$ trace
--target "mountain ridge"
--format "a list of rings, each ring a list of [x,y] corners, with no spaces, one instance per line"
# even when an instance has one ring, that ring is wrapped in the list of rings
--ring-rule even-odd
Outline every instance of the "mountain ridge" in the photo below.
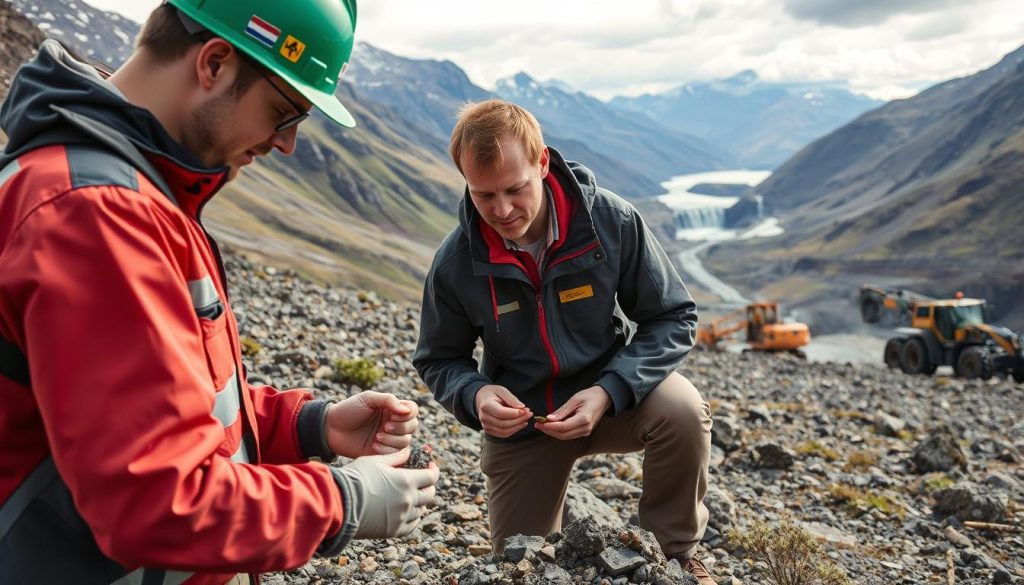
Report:
[[[666,126],[700,138],[732,154],[738,165],[744,168],[775,168],[811,141],[841,126],[860,114],[883,103],[850,92],[827,83],[768,83],[761,81],[755,71],[747,69],[724,79],[681,84],[665,92],[631,97],[617,96],[609,101],[610,106],[642,114]]]
[[[1024,232],[1019,228],[1024,208],[1019,186],[1024,182],[1024,46],[979,73],[937,84],[913,97],[897,101],[867,113],[847,125],[807,146],[755,189],[770,212],[783,215],[786,234],[754,245],[734,244],[720,246],[707,256],[711,269],[761,290],[798,294],[797,279],[830,279],[839,286],[828,285],[803,299],[835,297],[869,279],[882,279],[890,285],[916,289],[935,297],[951,297],[957,292],[988,299],[996,305],[995,319],[1013,327],[1024,328]]]

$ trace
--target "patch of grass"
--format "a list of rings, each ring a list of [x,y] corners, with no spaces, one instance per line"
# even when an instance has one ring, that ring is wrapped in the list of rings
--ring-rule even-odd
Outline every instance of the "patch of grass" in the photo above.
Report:
[[[384,372],[372,362],[364,358],[358,358],[354,359],[340,359],[335,362],[335,373],[337,381],[351,383],[365,389],[370,389],[384,376]]]
[[[776,403],[767,403],[764,405],[767,409],[794,413],[805,412],[809,409],[809,405],[807,403],[799,402],[780,402]]]
[[[852,583],[841,568],[825,558],[820,545],[811,534],[787,520],[783,520],[778,527],[773,528],[764,523],[756,522],[747,531],[731,530],[728,535],[730,542],[744,550],[748,557],[756,562],[761,561],[767,566],[764,575],[767,582],[772,585],[851,585]]]
[[[816,440],[812,440],[799,445],[795,450],[802,455],[817,456],[827,461],[837,461],[840,457],[840,453],[836,450]]]
[[[914,433],[908,430],[904,429],[897,432],[897,438],[905,442],[909,442],[914,441],[915,437]]]
[[[844,470],[848,472],[855,471],[862,471],[866,470],[877,463],[877,455],[873,452],[861,450],[850,453],[844,466]]]
[[[257,355],[262,349],[261,344],[249,337],[240,337],[240,350],[243,356],[251,357]]]
[[[876,509],[888,516],[905,517],[906,511],[902,505],[890,496],[886,494],[859,490],[852,486],[841,484],[830,484],[829,489],[830,496],[834,502],[844,505],[848,512],[857,517]]]
[[[835,418],[843,419],[858,420],[863,422],[872,421],[872,417],[868,414],[861,411],[852,410],[832,409],[829,414]]]

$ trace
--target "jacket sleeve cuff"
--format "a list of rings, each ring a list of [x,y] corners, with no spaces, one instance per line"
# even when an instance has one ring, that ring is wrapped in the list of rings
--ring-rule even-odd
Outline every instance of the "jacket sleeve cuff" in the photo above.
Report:
[[[596,385],[604,389],[611,399],[613,405],[612,412],[615,416],[630,408],[634,403],[632,390],[629,386],[621,377],[614,373],[609,372],[604,374],[597,380]]]
[[[327,537],[316,549],[316,555],[324,557],[337,557],[341,552],[355,537],[357,531],[363,503],[363,496],[361,486],[351,481],[337,468],[331,468],[332,475],[338,487],[342,498],[343,516],[342,528],[335,535]]]
[[[479,391],[483,386],[488,384],[489,382],[481,380],[476,380],[466,385],[462,391],[460,396],[462,405],[462,409],[472,420],[471,422],[479,423],[479,415],[476,408],[476,398]]]
[[[331,451],[327,444],[326,437],[326,418],[331,402],[321,399],[307,401],[303,404],[299,413],[297,423],[297,431],[301,456],[307,459],[318,458],[325,463],[329,463],[336,458],[336,454]]]

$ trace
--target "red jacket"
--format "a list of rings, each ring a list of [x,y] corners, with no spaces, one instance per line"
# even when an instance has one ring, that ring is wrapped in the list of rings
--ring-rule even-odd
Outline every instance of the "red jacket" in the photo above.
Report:
[[[13,152],[31,131],[18,126],[33,117],[18,109],[61,102],[61,84],[86,85],[91,97],[40,112],[59,125],[93,138],[107,136],[128,145],[121,151],[104,146],[52,144],[7,159],[0,172],[0,337],[14,343],[27,355],[31,379],[30,389],[0,376],[0,502],[4,502],[36,466],[49,455],[103,555],[130,571],[139,567],[201,571],[187,583],[222,583],[237,572],[257,572],[296,567],[307,561],[322,542],[339,532],[344,521],[341,495],[329,467],[303,458],[296,423],[309,392],[250,385],[244,380],[237,325],[229,304],[219,252],[199,221],[199,212],[225,181],[224,169],[203,170],[158,127],[139,128],[149,112],[130,106],[95,79],[78,80],[51,44],[38,58],[20,72],[0,119],[12,140],[6,151]],[[162,179],[170,193],[156,187]]]

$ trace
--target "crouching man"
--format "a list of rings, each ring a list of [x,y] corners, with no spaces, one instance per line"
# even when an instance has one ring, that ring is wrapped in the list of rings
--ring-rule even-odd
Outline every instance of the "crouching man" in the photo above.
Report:
[[[516,534],[545,535],[560,528],[567,485],[574,462],[584,455],[644,451],[644,485],[639,507],[640,525],[654,533],[667,556],[676,559],[704,585],[715,583],[693,552],[706,527],[708,513],[702,502],[707,486],[711,421],[709,408],[695,387],[676,371],[692,346],[696,327],[695,304],[666,255],[633,206],[597,184],[593,172],[544,145],[540,125],[530,113],[510,103],[492,100],[464,107],[451,138],[450,155],[468,183],[457,228],[444,241],[435,255],[425,286],[419,342],[413,363],[437,400],[467,426],[485,431],[480,465],[487,479],[491,536],[497,553],[506,537]],[[479,367],[472,354],[478,338],[483,341],[483,359]]]

